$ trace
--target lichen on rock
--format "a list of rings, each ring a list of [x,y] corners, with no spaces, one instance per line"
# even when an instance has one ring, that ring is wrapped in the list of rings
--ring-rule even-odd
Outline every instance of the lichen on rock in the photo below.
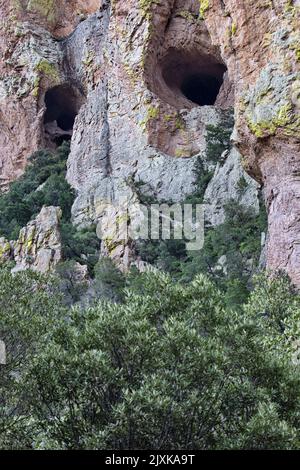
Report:
[[[268,268],[286,270],[299,285],[299,260],[292,253],[297,252],[300,214],[298,195],[298,177],[300,112],[299,99],[299,26],[300,20],[299,1],[277,0],[273,2],[201,0],[131,0],[127,2],[104,0],[77,1],[36,0],[1,3],[0,14],[12,18],[11,25],[1,31],[0,48],[3,58],[0,77],[1,128],[0,137],[0,185],[3,190],[24,171],[28,157],[34,150],[57,143],[65,134],[59,134],[56,118],[61,118],[62,110],[48,114],[47,97],[54,87],[72,90],[80,99],[71,109],[72,125],[64,136],[71,139],[71,151],[68,163],[68,180],[78,194],[73,209],[73,221],[78,227],[96,223],[104,216],[104,202],[132,195],[126,182],[131,178],[138,182],[144,182],[150,195],[158,200],[180,201],[193,192],[195,185],[195,163],[206,151],[206,127],[219,124],[225,109],[235,106],[235,127],[232,144],[239,150],[244,168],[263,188],[269,215]],[[226,163],[217,168],[213,184],[225,177]],[[277,226],[284,227],[283,242],[278,250]],[[287,208],[297,214],[292,224],[286,214]]]

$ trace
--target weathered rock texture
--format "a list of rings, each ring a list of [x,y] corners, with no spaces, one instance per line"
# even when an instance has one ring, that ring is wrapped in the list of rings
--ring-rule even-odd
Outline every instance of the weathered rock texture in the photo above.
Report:
[[[28,223],[28,225],[21,230],[18,240],[9,242],[3,238],[0,239],[0,262],[11,261],[15,262],[16,264],[13,270],[15,272],[29,268],[39,272],[46,273],[52,270],[62,259],[62,247],[59,226],[60,228],[61,210],[59,207],[43,207],[41,211],[36,218]]]
[[[233,200],[246,207],[251,207],[254,213],[259,214],[260,209],[259,198],[259,185],[249,176],[245,172],[242,167],[240,153],[234,148],[224,156],[225,162],[218,164],[213,177],[208,186],[205,193],[204,200],[206,207],[206,222],[213,226],[217,226],[225,221],[225,209],[226,204]]]
[[[269,213],[269,228],[267,262],[271,269],[285,269],[300,286],[299,232],[300,228],[299,176],[300,118],[299,114],[300,74],[299,0],[274,0],[270,1],[202,0],[194,0],[119,0],[109,1],[8,0],[0,2],[1,27],[0,52],[3,58],[0,69],[0,175],[2,187],[21,174],[32,151],[45,146],[55,146],[72,135],[71,155],[68,164],[68,179],[78,194],[73,210],[74,224],[83,225],[105,218],[106,202],[125,196],[135,202],[137,185],[144,187],[150,195],[160,200],[180,201],[194,189],[194,160],[205,153],[205,129],[207,124],[219,124],[225,109],[234,105],[236,117],[235,143],[241,154],[245,169],[263,186]],[[242,173],[232,155],[222,170],[219,166],[210,189],[210,198],[224,200],[233,193],[233,189]],[[111,243],[104,248],[112,255],[131,257],[130,248],[117,246]],[[47,93],[54,92],[59,105],[55,109],[47,104]],[[228,177],[229,166],[232,179],[224,196],[225,186],[215,181]],[[253,190],[246,203],[257,206],[256,187],[252,182]],[[212,201],[215,206],[211,218],[216,218],[218,202]]]
[[[101,0],[78,1],[56,0],[0,0],[0,53],[1,57],[0,68],[0,189],[6,189],[9,181],[13,180],[22,174],[28,157],[35,150],[46,146],[48,141],[44,128],[44,117],[46,110],[44,98],[47,90],[57,85],[66,83],[80,88],[78,83],[75,84],[69,68],[65,66],[66,62],[63,43],[56,38],[70,34],[82,19],[87,15],[97,10]],[[83,43],[81,49],[85,50]]]

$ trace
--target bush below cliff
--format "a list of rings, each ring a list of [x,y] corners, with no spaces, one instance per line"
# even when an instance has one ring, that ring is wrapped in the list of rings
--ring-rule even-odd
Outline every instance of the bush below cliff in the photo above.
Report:
[[[28,272],[12,276],[8,270],[0,269],[0,336],[7,346],[7,365],[0,367],[0,447],[6,449],[233,449],[295,449],[299,447],[300,377],[293,345],[299,331],[300,300],[283,277],[271,280],[260,278],[250,300],[239,312],[227,309],[222,294],[211,281],[200,275],[188,287],[173,282],[168,275],[160,274],[139,275],[127,289],[123,303],[101,302],[88,309],[63,307],[52,280]]]

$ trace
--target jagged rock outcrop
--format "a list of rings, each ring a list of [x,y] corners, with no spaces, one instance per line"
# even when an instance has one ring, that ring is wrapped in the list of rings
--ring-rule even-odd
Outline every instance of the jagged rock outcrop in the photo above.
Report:
[[[138,185],[156,200],[181,201],[194,190],[194,167],[197,157],[205,152],[206,144],[205,136],[207,124],[219,124],[223,116],[223,109],[233,105],[232,87],[227,78],[222,86],[223,75],[226,69],[221,59],[218,47],[212,46],[208,33],[203,22],[197,19],[199,14],[197,2],[189,2],[190,16],[183,7],[183,2],[168,2],[157,5],[152,13],[152,5],[134,1],[125,3],[115,1],[111,11],[107,2],[103,2],[103,12],[98,56],[104,68],[100,84],[88,92],[86,104],[82,107],[75,124],[68,170],[68,180],[78,193],[73,209],[73,222],[80,225],[100,221],[106,226],[105,205],[111,201],[115,203],[125,197],[131,205],[136,202],[135,186]],[[195,78],[203,79],[202,72],[216,81],[210,102],[205,106],[198,106],[185,96],[181,88],[183,81]],[[126,267],[132,262],[132,255],[129,244],[113,243],[109,229],[104,238],[102,252],[122,261]],[[79,26],[66,45],[69,51],[74,50],[73,43],[79,44],[82,26]],[[115,220],[123,216],[121,211],[115,214]],[[205,61],[209,62],[204,73],[202,68]],[[192,22],[192,31],[186,33]],[[106,219],[111,222],[111,215]],[[189,86],[194,89],[193,83]]]
[[[5,344],[1,339],[0,342],[0,365],[5,365],[6,363],[6,349]]]
[[[225,219],[225,207],[230,201],[234,201],[246,207],[251,207],[254,213],[259,214],[260,209],[259,194],[259,184],[248,175],[244,170],[241,163],[241,155],[234,147],[230,152],[226,151],[226,153],[223,157],[225,161],[217,164],[214,175],[207,188],[204,197],[206,222],[212,226],[216,226],[222,224]]]
[[[13,255],[13,247],[11,243],[3,237],[1,237],[0,240],[0,262],[3,263],[11,260]]]
[[[267,268],[274,270],[285,270],[299,287],[300,283],[300,258],[299,254],[300,230],[299,178],[300,152],[300,29],[300,0],[274,0],[270,2],[259,2],[252,0],[245,2],[211,0],[201,3],[206,6],[204,15],[213,43],[220,45],[223,57],[227,65],[230,77],[236,85],[236,144],[242,153],[245,167],[252,176],[264,185],[264,193],[269,216],[269,230],[267,246]]]
[[[299,179],[300,125],[299,0],[275,0],[268,2],[225,0],[202,0],[187,0],[166,0],[162,2],[133,0],[73,1],[40,1],[0,1],[0,13],[3,24],[0,40],[0,52],[4,59],[0,67],[0,175],[2,188],[22,173],[31,152],[44,146],[55,146],[72,135],[71,153],[68,164],[68,179],[78,194],[73,209],[73,220],[78,226],[94,223],[105,218],[107,201],[116,201],[124,196],[135,202],[137,185],[142,185],[155,199],[179,201],[194,190],[194,165],[197,158],[206,152],[206,125],[220,123],[225,109],[234,106],[236,123],[234,141],[242,156],[243,165],[251,176],[263,187],[269,215],[267,267],[287,270],[296,284],[300,285],[299,233],[300,229]],[[241,173],[231,154],[228,161],[218,168],[207,193],[212,203],[209,218],[223,217],[218,206],[233,192]],[[132,254],[109,241],[105,248],[110,255],[130,258]],[[244,200],[257,208],[256,185],[251,183],[252,189]],[[222,181],[229,177],[227,188]]]
[[[45,95],[46,91],[58,85],[66,83],[78,90],[78,83],[74,84],[70,71],[65,65],[64,49],[62,41],[57,38],[71,33],[80,21],[88,14],[98,9],[99,0],[80,1],[50,0],[46,1],[36,0],[2,0],[0,4],[0,19],[1,23],[0,46],[0,54],[2,58],[0,65],[0,189],[5,190],[9,182],[20,176],[24,170],[28,158],[32,152],[39,148],[50,146],[45,132],[44,123],[46,110],[45,101]]]
[[[57,207],[43,207],[38,216],[27,224],[20,232],[19,239],[15,242],[10,242],[1,237],[0,242],[0,262],[11,261],[16,262],[13,272],[24,270],[29,268],[39,272],[44,273],[51,271],[62,259],[62,248],[60,232],[61,209]]]
[[[60,208],[56,207],[43,207],[39,214],[35,219],[28,223],[26,227],[21,230],[18,241],[14,244],[14,260],[16,263],[15,271],[29,268],[44,273],[49,271],[62,260],[62,249],[60,232],[59,227],[62,213]]]

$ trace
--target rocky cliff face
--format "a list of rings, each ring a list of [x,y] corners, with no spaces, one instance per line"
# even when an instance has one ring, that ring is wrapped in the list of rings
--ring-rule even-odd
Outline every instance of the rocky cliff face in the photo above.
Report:
[[[68,164],[68,179],[78,194],[73,209],[73,220],[76,225],[87,225],[113,216],[106,211],[107,201],[116,201],[124,196],[132,202],[136,201],[138,187],[157,200],[181,201],[194,190],[196,161],[200,156],[205,161],[207,125],[219,126],[231,106],[235,109],[235,129],[233,136],[236,147],[216,169],[215,175],[207,190],[206,199],[212,204],[207,217],[213,225],[222,222],[222,203],[230,198],[241,199],[236,186],[242,175],[250,185],[243,197],[248,205],[258,208],[257,187],[263,185],[269,213],[268,266],[273,269],[285,269],[296,283],[300,284],[299,237],[298,157],[300,140],[298,96],[300,91],[299,58],[299,0],[274,0],[270,2],[223,0],[202,0],[184,0],[148,1],[144,0],[108,1],[9,0],[0,2],[1,27],[0,46],[2,57],[0,80],[0,175],[3,189],[24,170],[28,156],[38,148],[58,146],[63,140],[71,140],[71,152]],[[102,251],[128,265],[134,257],[129,246],[117,244],[108,235]],[[241,154],[244,166],[255,181],[244,174],[241,165]],[[114,213],[116,219],[123,214]]]
[[[0,261],[11,261],[15,262],[14,272],[25,270],[29,268],[39,272],[46,273],[52,270],[62,259],[62,246],[60,232],[61,209],[58,207],[43,207],[37,217],[28,223],[28,225],[21,230],[17,241],[9,241],[0,237]]]
[[[269,231],[267,253],[267,264],[270,269],[287,271],[296,284],[300,286],[299,234],[300,230],[299,219],[300,212],[299,197],[300,113],[300,4],[299,0],[290,1],[278,0],[266,2],[249,1],[245,2],[209,0],[206,4],[204,15],[213,43],[220,45],[231,79],[235,83],[236,93],[235,107],[236,113],[236,125],[235,142],[242,154],[245,167],[250,174],[263,185],[269,217]]]

